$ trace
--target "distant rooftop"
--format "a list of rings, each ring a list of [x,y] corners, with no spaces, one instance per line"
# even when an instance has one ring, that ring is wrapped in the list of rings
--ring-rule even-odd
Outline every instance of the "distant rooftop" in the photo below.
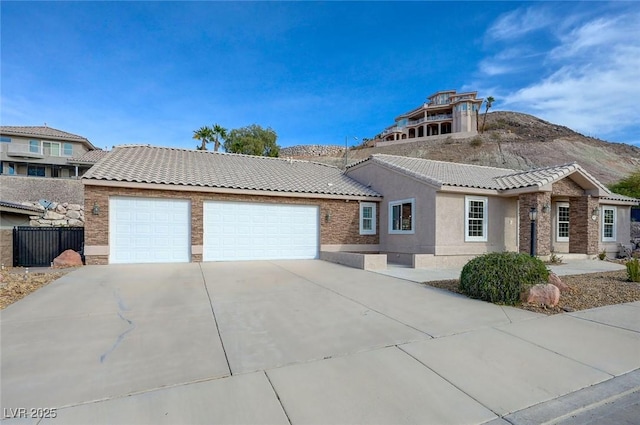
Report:
[[[89,140],[84,137],[46,126],[0,126],[0,134],[9,136],[30,137],[49,139],[53,140],[72,141],[85,143],[93,149],[97,149]]]

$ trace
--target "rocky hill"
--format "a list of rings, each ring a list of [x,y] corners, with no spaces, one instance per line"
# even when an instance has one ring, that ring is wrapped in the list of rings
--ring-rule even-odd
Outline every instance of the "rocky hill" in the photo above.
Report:
[[[566,127],[550,123],[533,116],[521,113],[500,111],[487,114],[485,133],[465,139],[441,138],[437,140],[410,142],[384,147],[359,147],[348,150],[348,163],[364,159],[374,153],[381,153],[438,160],[525,170],[533,168],[576,162],[605,184],[613,183],[640,169],[640,148],[620,143],[613,143],[582,135]],[[301,146],[297,146],[293,157],[332,164],[341,167],[344,163],[343,149],[328,149],[326,155],[317,155],[320,150],[317,146],[307,153]]]

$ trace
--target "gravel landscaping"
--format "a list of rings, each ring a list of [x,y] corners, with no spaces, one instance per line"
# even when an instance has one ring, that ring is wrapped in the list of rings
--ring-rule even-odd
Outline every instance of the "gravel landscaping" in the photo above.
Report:
[[[56,280],[64,275],[68,270],[57,272],[47,272],[25,273],[25,269],[5,269],[0,272],[0,310],[21,299],[40,288]]]
[[[541,306],[526,304],[520,304],[515,306],[527,310],[547,314],[554,314],[582,310],[609,305],[631,302],[640,301],[640,284],[628,281],[626,271],[622,271],[604,272],[562,276],[561,280],[570,286],[571,290],[561,294],[559,303],[556,307],[548,308]],[[458,288],[459,280],[441,280],[443,281],[424,282],[423,284],[443,289],[457,293],[462,293]]]

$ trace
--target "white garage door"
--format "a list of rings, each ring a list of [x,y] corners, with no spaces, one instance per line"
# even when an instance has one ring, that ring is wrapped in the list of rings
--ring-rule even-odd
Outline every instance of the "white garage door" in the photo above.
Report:
[[[148,263],[171,262],[190,262],[190,204],[188,200],[183,200],[148,198],[123,198],[116,197],[109,200],[110,256],[110,263]]]
[[[212,201],[204,203],[204,232],[203,261],[259,260],[288,259],[312,259],[318,257],[318,244],[319,234],[317,206]]]

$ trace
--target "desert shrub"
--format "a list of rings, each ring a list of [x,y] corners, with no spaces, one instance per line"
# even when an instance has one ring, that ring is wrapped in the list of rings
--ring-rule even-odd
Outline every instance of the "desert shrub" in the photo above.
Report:
[[[502,303],[510,305],[516,304],[520,299],[521,293],[529,287],[539,283],[544,283],[548,281],[549,272],[545,265],[540,259],[524,254],[512,252],[503,252],[501,253],[489,253],[478,257],[470,261],[463,267],[460,278],[459,289],[469,297],[496,303]]]
[[[501,140],[501,134],[497,132],[492,132],[490,136],[492,140],[498,141]]]
[[[598,258],[603,261],[607,258],[607,253],[605,249],[598,254]]]
[[[482,139],[478,136],[476,136],[470,141],[470,145],[474,147],[478,147],[482,145],[483,143]]]
[[[628,261],[627,260],[626,267],[627,271],[628,279],[633,282],[640,282],[640,262],[637,257],[633,259]]]

